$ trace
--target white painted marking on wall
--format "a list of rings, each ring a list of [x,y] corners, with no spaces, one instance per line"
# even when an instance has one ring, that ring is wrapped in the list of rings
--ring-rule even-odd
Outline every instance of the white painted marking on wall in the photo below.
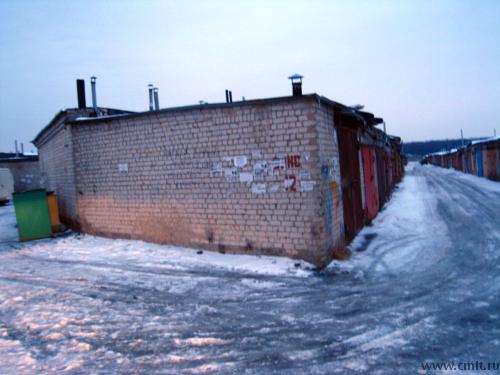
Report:
[[[233,160],[235,166],[240,168],[245,166],[247,163],[247,157],[243,155],[241,156],[235,156]]]
[[[295,179],[289,178],[284,180],[284,184],[285,188],[290,188],[293,184],[295,181]]]
[[[269,185],[269,192],[272,193],[276,193],[282,191],[283,189],[282,190],[283,185],[280,183],[273,183]]]
[[[315,181],[301,181],[300,184],[300,191],[311,191],[313,190],[316,183]]]
[[[252,173],[248,172],[240,172],[239,177],[239,181],[242,182],[251,182],[253,181],[253,177]]]
[[[121,173],[128,173],[128,164],[124,163],[125,164],[118,164],[118,171]]]
[[[257,194],[258,194],[267,192],[266,191],[266,184],[264,183],[256,183],[252,184],[251,192]]]
[[[226,168],[224,171],[224,176],[227,181],[237,181],[238,177],[238,173],[236,169],[234,168]]]
[[[311,176],[309,171],[301,171],[299,174],[299,178],[302,180],[308,180],[312,177]]]
[[[222,163],[213,163],[212,166],[211,171],[212,175],[215,175],[219,173],[222,174],[223,172],[223,170]]]
[[[261,155],[261,151],[259,150],[252,150],[251,155],[252,153],[252,159],[254,160],[258,159],[262,157]]]
[[[255,179],[262,179],[267,175],[268,171],[268,165],[267,161],[263,160],[257,160],[259,161],[255,161],[253,169],[254,169],[254,173]]]

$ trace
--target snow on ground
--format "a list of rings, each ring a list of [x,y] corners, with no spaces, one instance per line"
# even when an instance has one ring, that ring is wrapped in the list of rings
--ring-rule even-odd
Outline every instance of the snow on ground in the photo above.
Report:
[[[10,204],[6,206],[0,206],[0,244],[17,241],[18,237],[16,226],[16,220],[14,212],[14,207]]]
[[[405,178],[371,226],[364,229],[353,242],[353,259],[344,263],[335,262],[322,272],[307,270],[308,264],[282,258],[220,254],[126,240],[115,240],[71,233],[56,238],[23,243],[18,243],[12,206],[0,207],[0,374],[106,374],[110,373],[187,374],[399,374],[418,373],[423,361],[497,361],[500,345],[500,192],[495,183],[439,168],[410,164]]]
[[[130,240],[117,240],[89,235],[70,232],[56,239],[41,240],[20,245],[14,245],[10,242],[17,241],[18,237],[15,222],[14,209],[13,205],[9,205],[0,211],[0,249],[9,247],[22,248],[29,252],[53,258],[76,261],[80,260],[109,261],[115,260],[128,261],[138,266],[153,267],[160,269],[168,269],[205,266],[216,267],[234,271],[273,275],[309,276],[314,266],[304,261],[281,257],[226,254],[208,251],[202,251],[186,248],[170,245],[162,245],[140,241]]]
[[[447,176],[467,182],[472,184],[479,189],[483,190],[487,190],[496,193],[500,193],[500,182],[490,180],[486,178],[460,172],[454,169],[450,168],[444,168],[436,166],[429,164],[423,165],[423,168],[431,170],[444,176]]]
[[[401,271],[414,272],[416,267],[425,267],[431,265],[444,256],[450,245],[446,224],[440,216],[437,209],[437,198],[434,193],[430,191],[425,176],[410,174],[399,184],[389,202],[373,221],[372,225],[365,227],[350,245],[350,247],[354,254],[350,262],[332,262],[330,267],[349,270],[356,269],[362,272],[390,272]],[[406,173],[411,173],[419,164],[410,162]]]

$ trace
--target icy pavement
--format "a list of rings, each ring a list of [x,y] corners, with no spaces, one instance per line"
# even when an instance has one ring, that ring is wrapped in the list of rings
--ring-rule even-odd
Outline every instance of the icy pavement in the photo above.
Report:
[[[12,206],[0,207],[0,374],[62,373],[181,374],[227,373],[232,374],[388,374],[423,374],[419,367],[422,361],[500,362],[500,183],[434,167],[413,164],[389,203],[370,226],[362,231],[353,244],[353,259],[343,263],[333,263],[321,274],[308,270],[308,264],[281,258],[235,256],[196,251],[135,241],[115,240],[72,234],[55,239],[18,244]]]

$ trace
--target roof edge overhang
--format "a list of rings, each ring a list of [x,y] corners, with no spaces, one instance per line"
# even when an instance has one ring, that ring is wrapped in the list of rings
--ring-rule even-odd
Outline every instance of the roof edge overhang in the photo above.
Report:
[[[66,123],[79,116],[84,115],[88,115],[93,112],[93,107],[87,107],[83,109],[75,108],[69,108],[59,111],[50,121],[44,128],[42,128],[31,142],[38,148],[43,142],[43,138],[50,133],[50,132],[55,126]],[[113,113],[131,114],[136,112],[104,107],[98,107],[98,110],[102,110]]]
[[[68,121],[68,123],[75,124],[79,124],[97,122],[104,120],[124,119],[128,119],[168,113],[181,112],[187,111],[224,108],[233,108],[239,106],[244,106],[284,102],[289,101],[298,101],[306,99],[315,99],[320,97],[314,93],[312,94],[307,94],[300,96],[288,96],[257,99],[237,101],[229,103],[224,102],[216,103],[207,103],[183,106],[172,107],[151,111],[136,112],[128,114],[98,117]]]
[[[111,112],[111,114],[105,116],[81,118],[77,108],[71,108],[59,111],[53,118],[37,135],[32,142],[37,147],[45,143],[46,140],[50,139],[50,134],[53,129],[57,132],[57,125],[69,124],[73,125],[93,123],[97,122],[136,118],[159,115],[169,113],[197,110],[224,108],[233,108],[238,106],[261,105],[283,102],[291,102],[305,100],[314,100],[330,107],[343,115],[351,117],[358,121],[360,125],[369,126],[373,126],[382,123],[384,119],[375,117],[372,113],[357,110],[353,108],[332,100],[324,96],[321,96],[315,93],[298,96],[287,96],[247,100],[237,101],[229,103],[224,102],[218,103],[207,103],[166,108],[155,111],[134,112],[107,108],[101,108]],[[87,108],[81,112],[84,112],[92,109]]]

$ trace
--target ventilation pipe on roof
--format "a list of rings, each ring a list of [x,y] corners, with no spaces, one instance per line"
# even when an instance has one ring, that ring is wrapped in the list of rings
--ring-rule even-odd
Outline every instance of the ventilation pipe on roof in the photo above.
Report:
[[[232,95],[232,91],[229,91],[229,102],[232,103],[233,102]]]
[[[92,100],[92,103],[94,112],[97,117],[98,115],[96,99],[96,78],[97,77],[93,76],[91,78]]]
[[[159,107],[159,103],[158,88],[155,87],[153,90],[154,98],[155,110],[159,110],[160,109]]]
[[[229,90],[226,89],[225,91],[226,99],[226,103],[229,103]]]
[[[295,74],[287,78],[292,81],[292,88],[293,96],[302,96],[302,80],[304,77],[298,74]]]
[[[148,84],[149,100],[149,111],[153,111],[154,109],[153,92],[153,86],[152,84]]]
[[[85,88],[85,81],[82,79],[77,79],[76,81],[77,87],[78,107],[80,109],[85,109],[86,107]]]
[[[19,155],[18,145],[18,141],[16,139],[15,142],[15,153],[17,158]]]

